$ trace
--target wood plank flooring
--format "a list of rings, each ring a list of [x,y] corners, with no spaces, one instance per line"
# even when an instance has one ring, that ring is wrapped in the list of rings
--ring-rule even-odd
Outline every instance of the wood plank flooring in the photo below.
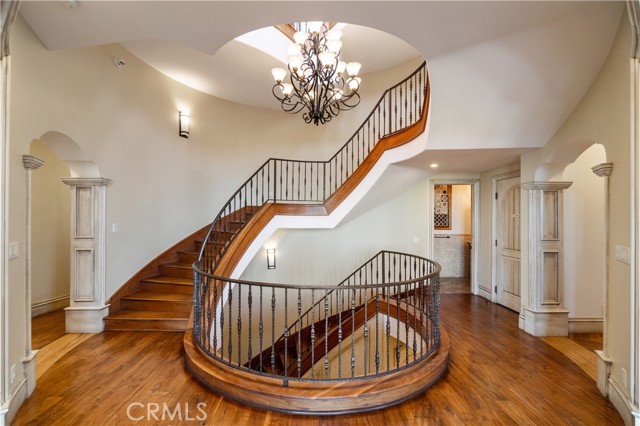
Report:
[[[526,334],[517,328],[518,318],[516,313],[468,294],[442,294],[442,323],[448,330],[451,340],[450,368],[440,382],[423,394],[398,406],[375,412],[335,417],[293,416],[244,406],[212,393],[185,372],[181,350],[181,334],[166,332],[107,332],[89,337],[56,362],[40,378],[34,393],[17,414],[13,425],[123,425],[127,424],[166,425],[372,425],[623,425],[622,420],[611,404],[600,395],[593,380],[575,363],[541,339]],[[197,410],[197,403],[204,403],[203,412]],[[189,419],[185,418],[186,403],[189,405]],[[177,405],[181,409],[179,422],[176,410]],[[127,418],[128,406],[131,415],[136,421]],[[160,411],[152,411],[157,403]],[[164,403],[167,408],[162,420]]]
[[[32,318],[32,349],[39,349],[60,338],[65,335],[65,311],[61,309]]]

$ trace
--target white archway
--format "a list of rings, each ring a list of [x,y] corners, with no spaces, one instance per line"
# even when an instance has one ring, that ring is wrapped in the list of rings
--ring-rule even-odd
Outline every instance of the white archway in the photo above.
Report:
[[[71,137],[56,131],[48,131],[39,138],[57,157],[68,165],[71,176],[62,178],[63,183],[67,184],[71,190],[70,264],[70,306],[65,309],[65,329],[67,333],[97,333],[104,329],[103,317],[108,314],[108,307],[105,303],[105,279],[106,187],[111,181],[100,176],[100,170],[79,145]],[[27,293],[31,292],[31,237],[31,204],[30,183],[32,167],[26,167],[28,190],[26,211],[27,259],[26,263],[27,275]],[[29,323],[31,311],[30,304],[27,308]],[[30,164],[37,160],[30,156],[24,156],[30,158]]]

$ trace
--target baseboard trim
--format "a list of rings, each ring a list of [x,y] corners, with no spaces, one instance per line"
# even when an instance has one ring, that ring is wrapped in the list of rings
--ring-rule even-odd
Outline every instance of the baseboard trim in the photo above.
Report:
[[[13,392],[9,395],[9,399],[4,403],[0,409],[0,426],[9,425],[11,424],[18,410],[27,397],[27,380],[24,376],[19,384],[15,388]]]
[[[568,318],[568,329],[569,333],[603,333],[603,318],[577,318]]]
[[[67,296],[63,296],[32,304],[31,307],[31,317],[35,317],[41,315],[68,307],[70,304],[70,295],[65,295]]]
[[[479,285],[478,288],[478,295],[490,301],[492,301],[492,294],[491,290]]]
[[[635,424],[633,410],[630,404],[629,399],[622,388],[611,375],[608,380],[609,384],[608,389],[609,396],[608,394],[609,399],[621,416],[626,426],[634,426]]]

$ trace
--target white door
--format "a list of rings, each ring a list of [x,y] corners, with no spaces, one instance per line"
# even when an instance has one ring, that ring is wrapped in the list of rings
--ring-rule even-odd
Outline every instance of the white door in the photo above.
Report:
[[[520,258],[520,177],[496,181],[496,188],[497,197],[496,202],[496,243],[497,251],[496,262],[496,284],[497,302],[508,308],[519,312],[521,307],[520,296]]]

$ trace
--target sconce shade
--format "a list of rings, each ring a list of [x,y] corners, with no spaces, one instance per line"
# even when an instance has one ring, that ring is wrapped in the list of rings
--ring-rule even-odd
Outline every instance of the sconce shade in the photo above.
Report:
[[[183,112],[179,112],[179,136],[186,138],[190,137],[189,136],[189,128],[190,116],[187,114]]]
[[[266,250],[267,256],[267,268],[270,269],[275,269],[276,267],[276,260],[275,253],[276,255],[275,249],[271,248],[273,249],[268,249]]]

